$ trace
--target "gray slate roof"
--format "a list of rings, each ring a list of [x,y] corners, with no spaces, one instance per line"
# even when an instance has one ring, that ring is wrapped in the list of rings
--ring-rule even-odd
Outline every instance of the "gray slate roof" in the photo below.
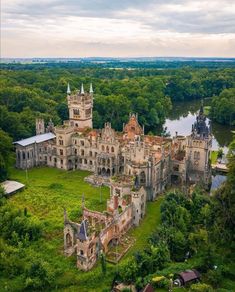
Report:
[[[3,188],[4,189],[6,194],[9,195],[16,192],[17,191],[24,188],[25,185],[16,181],[11,181],[7,180],[5,181],[1,184]]]
[[[53,133],[50,132],[48,133],[38,135],[25,139],[14,142],[14,144],[17,144],[23,146],[27,146],[31,144],[36,143],[38,144],[39,143],[53,139],[56,137]]]
[[[80,228],[80,230],[77,236],[81,241],[83,241],[87,240],[88,236],[87,237],[88,222],[86,219],[82,221]]]

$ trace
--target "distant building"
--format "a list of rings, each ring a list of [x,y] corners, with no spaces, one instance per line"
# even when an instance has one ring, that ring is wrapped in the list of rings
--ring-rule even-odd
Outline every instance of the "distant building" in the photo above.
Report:
[[[184,286],[190,283],[191,284],[200,280],[200,274],[197,270],[193,269],[191,270],[187,270],[178,274],[178,278],[175,280],[174,281],[174,285],[179,287]]]

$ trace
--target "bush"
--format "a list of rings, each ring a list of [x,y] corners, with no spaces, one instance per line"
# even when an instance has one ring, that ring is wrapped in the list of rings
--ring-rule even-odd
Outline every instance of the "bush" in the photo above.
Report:
[[[152,283],[154,288],[169,288],[170,284],[170,280],[163,276],[158,276],[160,277],[155,277],[152,279]]]
[[[213,292],[213,288],[209,285],[204,283],[198,283],[196,284],[192,284],[190,287],[189,291],[192,292]]]
[[[49,268],[49,266],[47,262],[39,261],[38,262],[32,263],[28,270],[26,271],[25,284],[25,289],[30,290],[40,290],[44,288],[48,288],[53,286],[54,282],[54,274]]]
[[[216,288],[222,280],[222,274],[221,270],[217,269],[218,270],[210,270],[206,273],[205,278],[206,278],[206,282],[207,282],[212,285],[212,286]]]

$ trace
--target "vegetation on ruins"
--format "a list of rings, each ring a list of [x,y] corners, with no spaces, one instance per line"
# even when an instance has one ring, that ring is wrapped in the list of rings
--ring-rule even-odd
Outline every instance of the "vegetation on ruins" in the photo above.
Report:
[[[169,273],[176,273],[188,269],[195,268],[201,272],[203,276],[201,280],[205,283],[192,287],[192,291],[202,291],[203,285],[210,287],[211,291],[221,286],[227,289],[232,289],[235,272],[234,265],[234,243],[235,202],[234,198],[235,182],[235,139],[231,144],[228,156],[229,162],[229,170],[228,179],[224,185],[211,197],[197,189],[190,195],[186,195],[180,192],[170,192],[165,196],[161,206],[161,223],[151,235],[148,242],[144,250],[136,252],[134,256],[123,266],[117,278],[123,281],[128,282],[136,283],[139,289],[140,289],[150,282],[157,288],[162,287],[169,288],[169,279],[167,280],[157,282],[152,280],[159,276],[163,276],[169,278]]]
[[[197,189],[190,195],[186,195],[179,191],[169,191],[167,195],[154,202],[148,202],[146,216],[140,226],[129,231],[128,235],[135,238],[135,243],[118,265],[111,265],[102,258],[94,269],[86,273],[77,270],[75,266],[75,259],[63,257],[63,240],[61,236],[63,227],[63,207],[66,206],[70,217],[76,219],[81,213],[82,192],[85,192],[85,203],[88,208],[99,210],[104,210],[106,200],[109,195],[108,188],[102,187],[103,198],[100,204],[99,189],[87,184],[83,180],[88,173],[83,171],[67,172],[56,169],[41,168],[28,170],[28,180],[24,171],[12,170],[10,177],[26,183],[27,189],[6,200],[1,192],[0,226],[1,272],[0,283],[9,289],[28,290],[53,289],[57,287],[61,289],[77,287],[89,291],[98,287],[98,291],[107,291],[111,286],[113,279],[135,283],[139,289],[149,282],[162,289],[168,289],[169,281],[169,275],[177,273],[187,269],[196,268],[202,273],[202,283],[193,285],[191,291],[198,291],[206,287],[212,290],[219,287],[230,290],[234,287],[234,247],[232,243],[234,239],[234,223],[235,155],[235,142],[232,142],[229,154],[229,172],[227,182],[211,197]],[[165,277],[160,281],[154,281],[159,277]]]
[[[51,290],[56,287],[62,289],[68,288],[75,289],[81,289],[81,291],[89,291],[93,290],[100,291],[110,288],[117,267],[106,262],[106,271],[104,276],[101,263],[101,259],[94,269],[86,273],[79,271],[76,267],[76,257],[66,258],[63,254],[63,209],[65,206],[70,219],[78,221],[81,214],[82,194],[85,193],[85,206],[90,209],[101,211],[106,209],[106,201],[109,196],[109,189],[106,187],[102,187],[102,200],[100,203],[100,188],[93,187],[84,181],[84,177],[90,173],[84,171],[66,172],[62,170],[49,168],[35,168],[28,171],[28,177],[24,171],[11,169],[10,174],[10,178],[20,181],[26,184],[25,190],[7,199],[0,199],[4,204],[0,210],[0,221],[11,219],[5,227],[10,227],[8,234],[5,234],[5,228],[0,230],[0,260],[1,264],[0,279],[0,286],[14,291],[18,289],[20,291],[27,288],[28,290],[45,289]],[[129,235],[136,240],[134,245],[128,252],[123,261],[128,261],[130,256],[138,249],[142,249],[145,245],[149,236],[159,221],[159,212],[161,199],[155,202],[149,202],[147,205],[147,214],[140,227],[130,230]],[[25,239],[25,234],[31,231],[25,227],[40,228],[40,235],[32,240],[27,241],[27,244],[23,245],[20,242]],[[14,228],[19,226],[23,233],[19,235],[22,239],[20,240],[18,245],[7,239],[12,237],[11,233],[15,231]],[[38,274],[35,267],[40,267]],[[26,217],[28,222],[23,222]]]
[[[231,290],[234,284],[234,247],[232,243],[234,232],[234,213],[235,160],[234,159],[235,143],[233,142],[229,155],[229,171],[227,183],[211,197],[197,189],[192,195],[185,196],[182,192],[171,191],[165,196],[154,202],[148,202],[146,216],[140,226],[129,231],[128,235],[136,239],[135,243],[118,265],[105,264],[102,269],[102,259],[92,271],[84,273],[75,269],[75,258],[67,258],[63,256],[63,240],[61,236],[63,227],[63,207],[66,206],[70,218],[77,219],[81,212],[82,193],[85,193],[85,203],[88,208],[99,210],[104,210],[106,200],[109,195],[109,189],[102,187],[102,202],[100,203],[99,189],[87,184],[83,180],[88,173],[83,171],[67,172],[56,169],[41,168],[29,170],[27,179],[24,171],[11,170],[11,178],[26,183],[26,189],[20,193],[6,200],[2,191],[1,199],[0,220],[1,224],[0,229],[1,271],[0,284],[8,289],[28,290],[47,289],[52,290],[57,287],[61,289],[77,287],[89,291],[98,287],[98,291],[108,291],[114,278],[128,282],[134,282],[140,288],[157,277],[164,276],[164,281],[153,281],[154,287],[167,287],[169,283],[169,275],[191,268],[196,268],[201,271],[203,284],[191,288],[199,292],[201,285],[213,287],[222,287]]]

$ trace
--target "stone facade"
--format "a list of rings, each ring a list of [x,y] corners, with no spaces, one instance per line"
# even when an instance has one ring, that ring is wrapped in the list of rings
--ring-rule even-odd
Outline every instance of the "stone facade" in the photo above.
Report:
[[[91,269],[94,265],[99,257],[100,253],[107,253],[110,247],[117,245],[132,225],[138,226],[145,213],[146,195],[145,189],[136,184],[134,185],[132,176],[116,176],[111,179],[110,198],[107,202],[107,210],[103,213],[95,211],[89,210],[83,206],[83,214],[81,224],[70,221],[65,210],[64,219],[64,249],[65,255],[69,256],[76,253],[77,259],[77,267],[82,270],[86,271]]]
[[[93,92],[92,85],[89,93],[84,91],[83,84],[81,90],[77,91],[72,94],[68,85],[67,98],[69,113],[69,120],[64,122],[62,126],[54,127],[51,120],[45,131],[44,121],[38,118],[36,122],[36,136],[23,140],[15,142],[16,150],[16,167],[24,169],[42,165],[59,168],[67,170],[73,170],[80,169],[94,172],[96,175],[108,177],[121,174],[138,176],[140,186],[145,187],[147,194],[147,199],[151,200],[164,190],[167,185],[173,182],[185,184],[192,184],[201,181],[206,185],[209,185],[211,176],[209,160],[212,141],[211,128],[206,123],[206,119],[201,108],[190,135],[186,137],[176,135],[173,139],[156,136],[144,135],[144,127],[139,126],[137,114],[130,114],[129,121],[123,126],[123,132],[117,132],[112,128],[111,123],[107,122],[101,130],[92,128]]]

